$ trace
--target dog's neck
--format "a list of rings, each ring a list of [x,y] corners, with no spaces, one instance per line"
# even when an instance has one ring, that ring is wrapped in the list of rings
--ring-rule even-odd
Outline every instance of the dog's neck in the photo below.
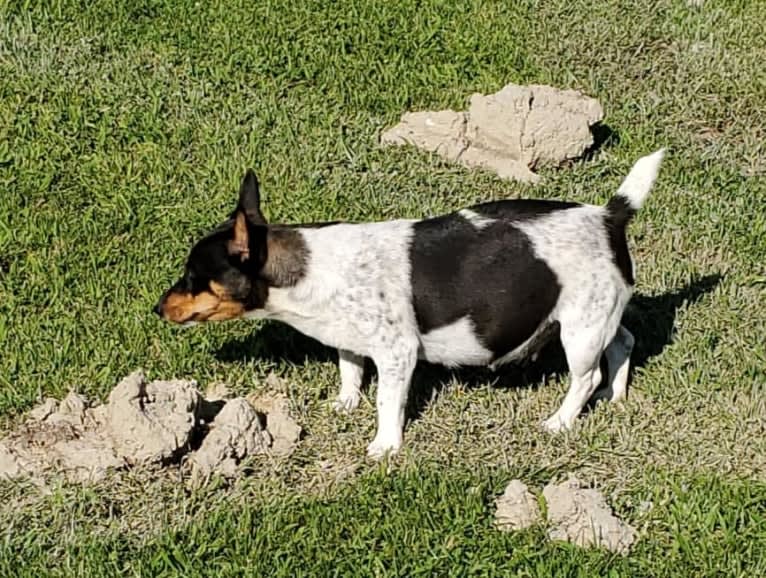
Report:
[[[270,287],[279,288],[285,288],[294,286],[305,276],[309,255],[309,250],[298,229],[279,226],[270,227],[267,231],[266,240],[266,261],[262,269],[261,275],[266,279]]]

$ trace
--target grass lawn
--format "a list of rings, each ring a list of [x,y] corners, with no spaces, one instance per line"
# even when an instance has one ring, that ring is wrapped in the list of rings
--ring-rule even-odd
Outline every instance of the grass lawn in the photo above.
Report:
[[[4,430],[43,396],[63,396],[71,387],[100,399],[128,372],[142,366],[151,378],[196,378],[202,385],[225,380],[238,394],[267,388],[265,377],[276,372],[307,435],[289,461],[256,461],[253,474],[230,487],[215,485],[193,492],[171,474],[129,472],[92,487],[0,483],[0,576],[398,575],[641,576],[766,576],[766,153],[766,1],[708,0],[697,6],[683,0],[397,1],[343,0],[193,2],[182,0],[0,2],[0,423]],[[568,434],[550,437],[537,426],[560,402],[568,383],[555,348],[537,366],[500,372],[418,369],[405,452],[386,467],[363,459],[373,432],[372,391],[354,416],[336,417],[328,406],[338,379],[334,353],[280,325],[240,322],[181,330],[161,323],[150,311],[158,296],[178,276],[190,242],[230,212],[242,172],[250,165],[259,173],[267,217],[275,221],[367,220],[434,215],[484,200],[531,196],[601,203],[610,197],[635,159],[664,145],[670,150],[656,188],[628,234],[638,271],[638,290],[624,321],[637,338],[630,398],[620,406],[599,405]],[[512,81],[578,89],[602,101],[612,136],[592,160],[544,173],[544,183],[534,187],[505,182],[410,149],[379,149],[376,138],[407,109],[463,108],[472,92],[491,93]],[[617,512],[641,531],[641,541],[627,558],[548,542],[543,529],[505,535],[492,529],[493,500],[510,478],[521,477],[535,489],[571,470],[604,490]]]

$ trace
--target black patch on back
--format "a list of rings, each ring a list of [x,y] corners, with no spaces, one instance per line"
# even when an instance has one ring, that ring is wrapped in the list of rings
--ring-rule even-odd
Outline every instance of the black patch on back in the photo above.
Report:
[[[326,222],[306,223],[294,225],[282,225],[286,227],[314,229],[326,227],[345,223],[341,221],[329,221],[331,222]]]
[[[626,236],[626,226],[635,214],[635,210],[630,205],[628,200],[624,196],[616,195],[607,203],[606,210],[605,223],[613,256],[613,260],[625,281],[630,285],[635,284]]]
[[[561,287],[554,273],[545,262],[535,256],[530,240],[514,223],[578,206],[577,204],[551,201],[502,201],[471,207],[472,212],[498,221],[480,229],[458,213],[417,222],[414,226],[414,237],[410,249],[411,271],[414,306],[419,329],[423,334],[469,315],[484,345],[493,352],[496,359],[515,349],[530,337],[547,318],[557,302]]]
[[[505,200],[489,202],[467,208],[482,216],[495,219],[504,219],[518,222],[532,219],[550,214],[559,211],[582,206],[580,203],[552,200],[532,199],[520,199],[516,200]]]

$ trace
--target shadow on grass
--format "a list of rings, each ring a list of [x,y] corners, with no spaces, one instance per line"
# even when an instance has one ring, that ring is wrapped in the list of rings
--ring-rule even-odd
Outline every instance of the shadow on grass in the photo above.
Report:
[[[317,341],[293,329],[288,325],[277,322],[267,322],[258,330],[244,337],[225,342],[214,354],[218,360],[226,362],[236,362],[257,359],[278,362],[285,362],[292,365],[299,365],[311,362],[325,362],[338,360],[337,351],[323,345]]]
[[[590,128],[594,143],[584,152],[582,159],[586,161],[591,160],[600,149],[609,147],[613,147],[619,144],[621,139],[618,131],[606,124],[602,123],[597,123]]]
[[[549,380],[566,377],[567,367],[565,356],[558,339],[554,339],[540,353],[536,361],[524,364],[504,366],[494,372],[485,368],[465,368],[453,370],[423,362],[419,363],[413,378],[408,412],[411,418],[418,418],[426,407],[454,377],[467,385],[491,382],[493,387],[539,387]],[[631,359],[631,368],[641,367],[672,343],[675,335],[675,320],[678,309],[685,304],[694,304],[718,285],[722,278],[721,274],[711,274],[691,281],[686,285],[670,292],[654,296],[634,295],[623,317],[623,323],[634,335],[636,342]],[[309,362],[337,362],[337,352],[283,324],[270,322],[256,332],[244,338],[226,342],[215,355],[221,361],[236,361],[255,358],[300,365]],[[368,362],[367,383],[375,366]],[[606,375],[605,361],[602,356],[602,374]]]
[[[675,331],[675,320],[677,311],[683,304],[694,304],[718,285],[724,276],[716,273],[693,280],[685,286],[674,291],[655,296],[634,295],[624,315],[623,323],[635,336],[636,342],[631,359],[631,366],[642,367],[652,358],[662,353],[665,347],[673,342]]]

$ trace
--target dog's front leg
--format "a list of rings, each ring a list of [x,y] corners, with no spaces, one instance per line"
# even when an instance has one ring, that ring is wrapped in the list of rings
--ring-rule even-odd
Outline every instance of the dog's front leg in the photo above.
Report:
[[[368,447],[368,456],[374,459],[380,459],[388,453],[394,454],[400,449],[402,442],[406,406],[411,379],[417,360],[417,340],[404,340],[399,342],[389,351],[372,358],[378,368],[378,385],[376,402],[378,425],[376,436]]]
[[[333,404],[335,410],[339,412],[350,412],[357,408],[360,402],[361,396],[361,387],[364,371],[364,357],[355,354],[349,351],[340,349],[339,352],[339,369],[341,384],[340,391]]]

